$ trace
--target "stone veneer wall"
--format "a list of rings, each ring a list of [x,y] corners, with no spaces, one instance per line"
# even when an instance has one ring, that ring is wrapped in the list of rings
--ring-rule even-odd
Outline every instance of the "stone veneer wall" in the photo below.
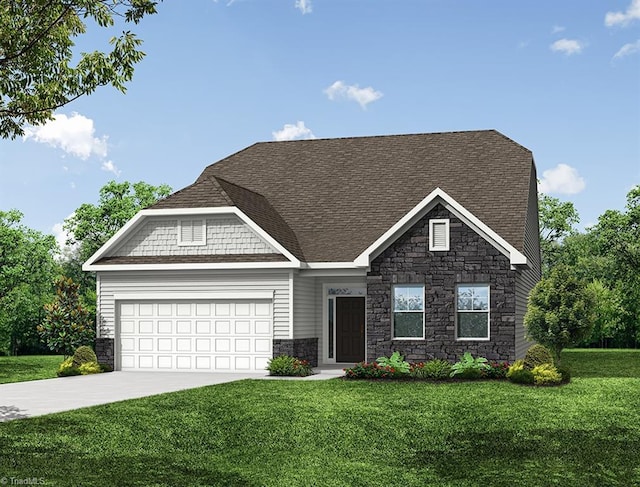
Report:
[[[318,366],[318,338],[300,338],[296,339],[273,339],[273,356],[275,357],[283,355],[287,355],[309,361],[310,365],[314,367]]]
[[[104,364],[111,366],[111,368],[115,368],[114,349],[114,338],[103,338],[96,338],[95,343],[95,352],[99,363]]]
[[[441,205],[437,206],[374,260],[367,277],[367,358],[371,360],[398,350],[410,361],[421,361],[437,358],[455,361],[466,351],[494,360],[515,360],[515,284],[516,272],[511,270],[509,259]],[[455,337],[456,316],[455,297],[456,284],[482,283],[490,285],[490,341],[457,341]],[[425,339],[392,340],[392,288],[393,284],[425,284]],[[429,218],[450,218],[450,250],[445,252],[432,252],[428,250]]]

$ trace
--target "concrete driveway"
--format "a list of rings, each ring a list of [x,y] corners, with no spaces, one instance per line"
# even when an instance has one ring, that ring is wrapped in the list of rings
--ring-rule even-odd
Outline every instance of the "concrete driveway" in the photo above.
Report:
[[[0,422],[15,419],[36,416],[153,395],[250,378],[257,379],[265,377],[265,373],[192,373],[170,372],[131,372],[127,371],[41,380],[4,384],[0,385]]]
[[[343,376],[342,365],[317,368],[314,375],[305,378],[279,377],[269,377],[265,372],[249,373],[135,372],[130,371],[124,372],[119,371],[108,373],[4,384],[0,384],[0,422],[42,415],[131,399],[245,379],[300,380],[320,380]]]

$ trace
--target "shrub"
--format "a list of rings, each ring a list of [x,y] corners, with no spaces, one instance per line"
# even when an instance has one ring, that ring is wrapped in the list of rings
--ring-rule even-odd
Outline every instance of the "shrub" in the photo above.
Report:
[[[99,367],[100,366],[102,372],[111,372],[113,371],[113,367],[111,365],[103,363],[99,363]]]
[[[458,376],[467,379],[476,379],[482,376],[482,371],[487,369],[488,367],[486,358],[482,357],[473,358],[470,352],[465,352],[462,358],[452,366],[450,376],[453,377]]]
[[[483,371],[483,376],[490,379],[504,379],[510,366],[509,362],[505,361],[502,362],[492,361],[488,363],[489,368]]]
[[[97,357],[94,351],[88,346],[79,346],[75,351],[73,355],[73,364],[75,367],[79,367],[83,364],[93,362],[97,362]]]
[[[404,357],[396,350],[390,357],[379,357],[376,362],[383,367],[387,367],[393,369],[395,374],[400,375],[409,374],[410,370],[410,365],[408,362],[404,361]]]
[[[297,376],[302,377],[310,375],[313,373],[312,368],[308,361],[286,355],[282,355],[277,357],[272,358],[267,365],[267,369],[272,376]]]
[[[540,344],[535,344],[528,349],[525,356],[524,361],[524,365],[526,369],[533,370],[537,365],[548,364],[554,364],[554,360],[552,354],[548,348]]]
[[[63,377],[81,375],[79,368],[73,365],[73,357],[69,357],[63,361],[59,366],[57,372],[57,377]]]
[[[533,376],[535,385],[541,386],[552,385],[557,385],[561,383],[562,377],[556,368],[556,367],[548,363],[535,366],[531,372]]]
[[[389,366],[383,366],[376,362],[361,362],[356,364],[351,368],[345,368],[345,377],[349,379],[391,379],[400,377],[407,374],[398,374],[395,369]]]
[[[100,366],[97,362],[93,361],[95,362],[86,362],[82,364],[78,367],[79,372],[83,375],[95,374],[103,372]]]
[[[508,380],[514,383],[523,384],[534,384],[534,377],[531,371],[525,368],[524,364],[524,360],[520,359],[510,366],[507,371],[506,376]]]
[[[451,369],[451,365],[447,360],[435,359],[424,363],[413,364],[410,371],[410,375],[418,379],[423,379],[444,380],[450,378]]]
[[[571,378],[571,372],[569,368],[565,366],[555,366],[559,374],[560,372],[561,378],[562,378],[561,383],[565,384],[570,382]]]

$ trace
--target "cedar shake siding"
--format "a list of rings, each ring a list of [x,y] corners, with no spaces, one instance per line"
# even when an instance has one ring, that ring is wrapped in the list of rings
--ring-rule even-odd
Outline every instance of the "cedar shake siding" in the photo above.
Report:
[[[515,284],[517,271],[511,270],[509,259],[441,205],[438,205],[374,260],[367,275],[367,360],[374,360],[380,356],[388,356],[394,351],[399,350],[408,361],[423,361],[438,358],[454,361],[460,358],[464,352],[469,351],[475,356],[483,356],[491,360],[515,360]],[[475,284],[490,285],[490,340],[456,340],[456,307],[455,302],[456,284]],[[424,306],[425,310],[425,339],[392,339],[392,290],[394,284],[421,284],[425,286]],[[450,250],[433,252],[428,251],[429,219],[449,218],[450,222]]]

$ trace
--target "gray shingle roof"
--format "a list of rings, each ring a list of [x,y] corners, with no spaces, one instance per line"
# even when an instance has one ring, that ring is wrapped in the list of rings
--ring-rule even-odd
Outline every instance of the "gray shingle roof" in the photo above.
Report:
[[[365,137],[258,143],[207,167],[195,183],[156,204],[151,208],[176,208],[226,206],[232,201],[296,256],[308,262],[351,261],[437,187],[441,188],[517,249],[523,251],[529,184],[535,173],[531,152],[495,130]]]
[[[222,263],[263,262],[286,262],[287,260],[283,255],[279,254],[217,254],[213,255],[181,255],[159,256],[122,256],[104,257],[97,261],[94,265],[140,264],[171,264],[194,263]]]

